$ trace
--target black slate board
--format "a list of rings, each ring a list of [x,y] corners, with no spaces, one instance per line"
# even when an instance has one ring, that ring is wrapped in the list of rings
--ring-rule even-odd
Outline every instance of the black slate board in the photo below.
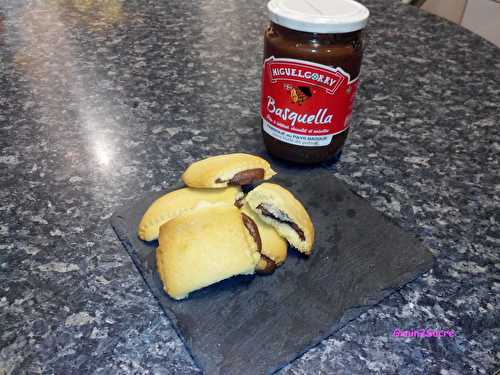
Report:
[[[166,192],[150,195],[132,205],[121,210],[112,217],[111,222],[118,236],[198,365],[205,374],[270,374],[296,358],[391,293],[429,269],[433,262],[433,257],[413,236],[403,231],[370,206],[368,202],[352,192],[347,185],[323,169],[281,170],[272,180],[290,189],[307,207],[316,229],[317,236],[312,256],[308,260],[290,248],[287,262],[271,276],[238,276],[193,293],[185,301],[174,301],[165,294],[155,267],[155,250],[157,243],[147,244],[137,238],[136,229],[143,213],[152,201]]]

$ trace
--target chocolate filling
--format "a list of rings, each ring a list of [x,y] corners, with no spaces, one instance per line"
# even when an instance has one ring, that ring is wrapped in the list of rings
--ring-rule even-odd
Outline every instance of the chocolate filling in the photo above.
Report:
[[[266,256],[262,254],[261,255],[261,259],[260,259],[256,269],[257,273],[262,274],[267,274],[271,273],[277,268],[276,264],[273,260]]]
[[[261,211],[262,215],[269,217],[281,223],[289,225],[298,235],[301,240],[301,241],[305,241],[305,236],[303,230],[295,223],[289,219],[288,215],[280,210],[278,210],[279,214],[279,216],[276,215],[268,209],[262,203],[257,206],[257,210],[258,209]]]
[[[275,270],[277,266],[275,262],[271,259],[263,254],[262,253],[262,243],[258,229],[258,228],[254,221],[247,215],[241,212],[243,222],[246,228],[250,234],[253,238],[257,245],[258,250],[261,256],[256,269],[257,273],[262,274],[267,274],[271,273]]]
[[[235,206],[240,209],[244,206],[244,197],[242,197],[237,199],[236,199],[234,203]]]
[[[243,222],[244,225],[250,234],[253,238],[257,245],[258,251],[261,252],[262,248],[262,244],[260,236],[257,225],[255,223],[250,217],[243,213],[241,213]]]
[[[257,168],[253,169],[249,169],[237,173],[229,180],[222,180],[218,178],[214,181],[217,183],[223,183],[227,182],[230,185],[246,185],[251,183],[255,181],[264,179],[265,172],[263,168]]]

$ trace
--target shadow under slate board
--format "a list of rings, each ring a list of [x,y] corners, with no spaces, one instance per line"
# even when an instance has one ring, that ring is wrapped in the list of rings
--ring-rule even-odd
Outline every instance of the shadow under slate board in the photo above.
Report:
[[[169,318],[197,364],[205,374],[270,374],[281,368],[330,335],[393,292],[432,267],[433,258],[429,251],[410,234],[406,233],[369,205],[367,201],[352,192],[346,184],[324,169],[283,170],[271,180],[289,189],[300,199],[308,210],[315,226],[317,235],[312,256],[307,259],[290,248],[288,260],[270,276],[237,276],[193,293],[186,300],[178,301],[170,299],[163,290],[156,268],[155,255],[156,242],[149,244],[137,239],[137,226],[147,207],[161,194],[152,194],[114,214],[111,221],[116,233]]]

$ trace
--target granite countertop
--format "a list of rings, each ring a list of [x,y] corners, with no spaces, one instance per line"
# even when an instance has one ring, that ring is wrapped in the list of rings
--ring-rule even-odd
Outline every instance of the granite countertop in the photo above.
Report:
[[[191,374],[200,373],[108,224],[113,211],[151,191],[160,191],[174,182],[188,163],[211,154],[231,152],[263,152],[258,117],[262,31],[267,21],[264,1],[177,1],[19,1],[3,1],[0,12],[0,374]],[[281,371],[285,374],[491,374],[500,361],[500,165],[500,50],[467,30],[392,0],[365,0],[372,13],[362,77],[351,134],[340,164],[328,167],[380,210],[423,241],[437,258],[434,269],[374,307]],[[393,329],[441,328],[454,330],[456,337],[435,339],[392,337]]]

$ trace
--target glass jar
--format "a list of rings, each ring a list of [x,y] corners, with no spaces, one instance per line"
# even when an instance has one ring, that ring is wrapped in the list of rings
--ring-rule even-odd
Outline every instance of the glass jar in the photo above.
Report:
[[[311,9],[308,2],[293,0],[272,0],[267,4],[271,15],[271,23],[265,31],[261,105],[262,132],[265,145],[271,156],[302,164],[318,163],[338,158],[347,137],[354,98],[358,83],[363,51],[363,31],[368,19],[368,9],[353,0],[331,0],[327,2],[321,2]]]

